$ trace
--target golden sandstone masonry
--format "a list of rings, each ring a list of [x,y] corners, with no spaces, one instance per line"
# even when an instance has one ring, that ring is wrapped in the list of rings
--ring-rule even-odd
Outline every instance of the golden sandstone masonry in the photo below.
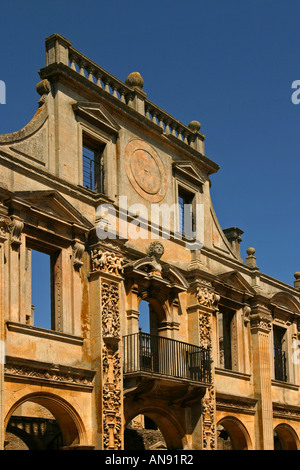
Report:
[[[243,232],[237,227],[221,229],[210,199],[210,175],[218,171],[218,165],[206,156],[200,123],[192,120],[188,127],[148,100],[141,75],[134,71],[123,83],[72,47],[72,43],[57,33],[46,39],[46,66],[39,71],[41,81],[37,85],[39,100],[35,116],[22,130],[0,136],[0,247],[1,433],[1,449],[148,450],[211,450],[234,449],[243,450],[300,449],[299,353],[300,313],[300,273],[296,273],[293,287],[260,272],[254,248],[248,248],[245,263],[241,256],[240,245]],[[51,328],[38,327],[38,312],[32,304],[32,268],[34,252],[46,253],[50,260],[51,282]],[[145,305],[148,309],[149,326],[146,332],[141,321]]]

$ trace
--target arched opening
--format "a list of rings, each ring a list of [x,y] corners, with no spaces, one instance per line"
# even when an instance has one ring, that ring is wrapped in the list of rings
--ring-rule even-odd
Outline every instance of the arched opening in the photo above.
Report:
[[[160,324],[166,320],[166,313],[162,304],[156,299],[149,298],[151,299],[142,299],[139,304],[139,330],[145,333],[157,336],[159,335],[159,328]]]
[[[155,450],[162,449],[166,450],[167,448],[165,440],[159,428],[153,420],[145,415],[141,414],[133,418],[126,428],[124,435],[124,446],[125,450]]]
[[[249,450],[251,447],[249,434],[244,426],[240,421],[233,417],[226,417],[221,420],[218,424],[217,429],[217,446],[218,450]]]
[[[80,436],[83,430],[81,423],[71,406],[59,397],[49,394],[33,394],[20,400],[15,404],[7,415],[6,422],[5,450],[58,450],[64,447],[79,445],[80,441]]]
[[[220,425],[217,428],[217,449],[220,450],[233,450],[233,447],[231,438],[229,433],[225,428],[224,426]]]
[[[286,424],[280,424],[275,428],[274,433],[274,450],[297,450],[300,448],[299,443],[299,439],[296,433],[292,427]]]
[[[165,410],[149,407],[149,408],[135,412],[133,408],[128,411],[127,425],[124,434],[124,444],[125,450],[157,450],[161,449],[174,450],[181,450],[184,448],[185,434],[179,422]]]

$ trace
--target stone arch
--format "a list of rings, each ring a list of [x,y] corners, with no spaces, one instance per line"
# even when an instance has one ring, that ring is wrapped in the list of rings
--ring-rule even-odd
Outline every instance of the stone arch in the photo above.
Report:
[[[233,450],[252,450],[252,445],[249,433],[244,425],[240,420],[235,417],[231,416],[227,416],[218,421],[218,426],[223,426],[228,433],[232,442],[232,446]]]
[[[142,301],[144,301],[148,302],[152,309],[155,313],[157,317],[159,322],[163,322],[168,320],[170,314],[168,308],[166,304],[165,299],[152,297],[146,293],[144,293],[144,295],[139,298],[139,306]]]
[[[5,420],[5,429],[8,428],[10,419],[19,406],[27,402],[32,402],[40,405],[49,410],[59,425],[63,439],[63,446],[77,446],[86,441],[86,432],[82,421],[78,414],[72,405],[62,398],[53,394],[45,392],[36,392],[31,394],[28,394],[16,401],[7,414]]]
[[[183,428],[179,421],[168,409],[149,404],[150,405],[131,407],[130,409],[126,409],[125,414],[125,420],[126,424],[125,427],[127,427],[131,420],[138,415],[141,414],[151,419],[157,426],[160,430],[166,443],[168,450],[182,450],[187,448],[187,439]]]
[[[283,292],[280,291],[273,295],[272,300],[271,298],[271,303],[275,305],[275,306],[282,307],[289,310],[294,313],[299,313],[300,311],[300,306],[298,301],[294,296],[289,293]]]
[[[283,423],[276,426],[274,430],[274,448],[278,450],[278,449],[283,450],[300,450],[300,445],[299,438],[297,434],[293,428],[289,424]],[[276,447],[276,437],[278,440],[279,447]]]

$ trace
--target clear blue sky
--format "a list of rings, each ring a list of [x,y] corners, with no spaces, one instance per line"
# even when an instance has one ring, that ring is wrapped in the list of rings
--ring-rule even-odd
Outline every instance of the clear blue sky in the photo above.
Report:
[[[193,119],[200,120],[206,139],[206,155],[220,165],[220,171],[212,177],[212,197],[215,209],[222,228],[237,226],[243,230],[242,255],[244,260],[248,246],[256,247],[257,264],[262,272],[293,285],[294,272],[300,270],[299,247],[299,201],[300,105],[294,105],[291,100],[293,81],[300,79],[300,2],[289,0],[206,0],[168,0],[145,2],[138,0],[84,0],[50,0],[38,2],[34,0],[12,0],[1,4],[0,52],[0,79],[5,81],[7,89],[6,105],[0,105],[0,134],[20,129],[31,119],[37,107],[38,96],[34,88],[39,79],[38,70],[45,65],[44,38],[53,33],[60,33],[72,41],[72,45],[121,80],[125,80],[130,71],[139,71],[144,79],[144,89],[149,99],[187,125]]]

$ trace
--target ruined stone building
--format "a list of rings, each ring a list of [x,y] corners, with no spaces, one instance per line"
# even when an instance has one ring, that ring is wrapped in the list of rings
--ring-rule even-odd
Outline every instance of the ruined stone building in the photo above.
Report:
[[[140,74],[134,72],[123,82],[73,48],[69,40],[55,33],[46,39],[46,64],[39,72],[41,81],[37,85],[37,112],[22,130],[0,136],[0,221],[1,447],[7,449],[192,449],[284,449],[300,449],[299,355],[300,311],[300,272],[296,274],[293,287],[260,272],[254,248],[248,248],[244,262],[239,248],[243,231],[236,227],[221,229],[210,196],[210,176],[218,171],[219,166],[205,155],[204,138],[197,120],[184,125],[149,100]],[[39,323],[42,313],[32,299],[32,292],[43,280],[31,275],[37,254],[45,255],[49,262],[51,301],[48,328]],[[141,318],[148,318],[149,324],[143,324]]]

